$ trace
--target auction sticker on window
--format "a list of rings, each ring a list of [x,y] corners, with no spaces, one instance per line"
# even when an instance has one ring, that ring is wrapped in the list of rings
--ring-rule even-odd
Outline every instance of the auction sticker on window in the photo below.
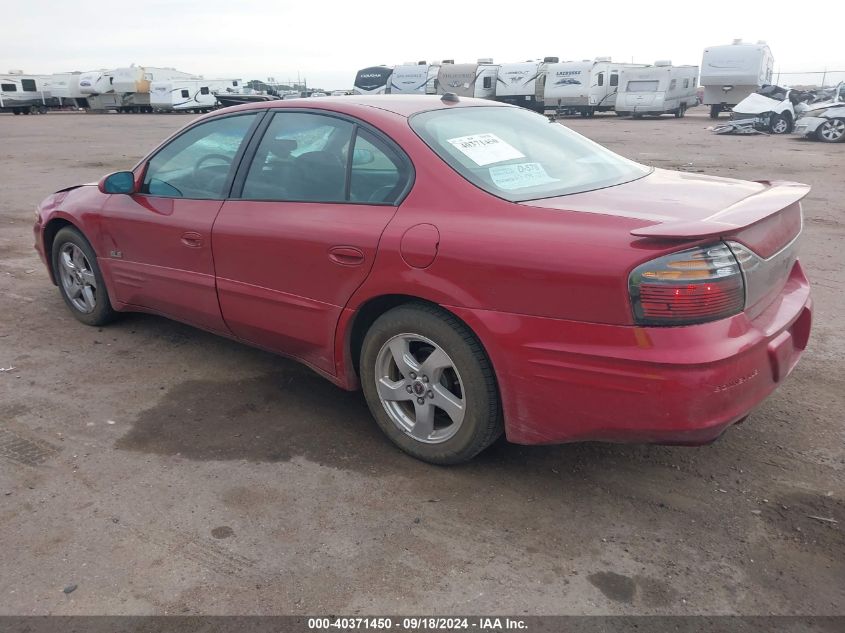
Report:
[[[557,179],[549,176],[541,164],[536,162],[494,166],[489,168],[490,177],[496,186],[504,190],[510,190],[540,185],[560,181]]]
[[[483,166],[493,163],[526,157],[520,151],[493,133],[484,133],[448,139],[446,141],[465,155],[479,166]]]

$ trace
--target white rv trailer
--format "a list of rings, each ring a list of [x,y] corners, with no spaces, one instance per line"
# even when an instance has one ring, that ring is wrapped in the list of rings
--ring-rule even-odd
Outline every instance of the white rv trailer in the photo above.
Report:
[[[495,94],[496,100],[525,107],[540,112],[544,111],[543,101],[547,67],[560,61],[557,57],[547,57],[542,61],[531,61],[519,63],[503,64],[498,70]]]
[[[425,60],[415,64],[410,62],[395,67],[391,76],[388,92],[392,94],[437,94],[437,78],[440,64],[428,64]]]
[[[78,77],[79,84],[79,92],[87,97],[89,95],[105,94],[113,91],[112,84],[114,70],[101,69],[101,70],[90,71],[81,73]]]
[[[81,73],[77,71],[76,72],[58,73],[51,75],[47,78],[47,86],[52,98],[59,107],[70,105],[79,108],[88,106],[86,97],[81,91],[79,85],[79,77]]]
[[[593,60],[571,61],[548,65],[544,91],[544,106],[547,111],[552,110],[559,114],[580,114],[585,117],[592,116],[597,112],[613,110],[615,106],[620,72],[623,68],[643,68],[645,64],[631,64],[615,63],[608,57],[598,57]]]
[[[359,70],[355,78],[353,89],[353,94],[366,95],[384,94],[387,92],[393,69],[385,66],[373,66]]]
[[[97,96],[90,100],[92,109],[116,109],[122,112],[151,112],[153,108],[150,101],[150,86],[153,81],[169,81],[187,79],[202,79],[195,75],[170,68],[145,67],[133,65],[128,67],[118,68],[110,72],[112,92]],[[221,87],[225,80],[219,80]],[[241,80],[236,80],[239,86]]]
[[[439,69],[437,81],[437,94],[453,93],[459,96],[492,99],[496,93],[496,81],[499,69],[499,65],[493,64],[492,59],[483,58],[474,64],[465,64],[443,63]]]
[[[154,111],[184,111],[207,112],[215,108],[217,104],[216,96],[212,90],[210,81],[202,79],[174,79],[174,80],[150,82],[150,105]]]
[[[764,86],[772,83],[773,58],[767,43],[760,41],[755,44],[745,43],[736,39],[732,44],[709,47],[704,50],[702,61],[700,81],[704,89],[703,103],[710,106],[710,118],[718,118],[719,112],[730,110],[741,101]]]
[[[15,114],[26,114],[39,112],[44,113],[52,103],[46,76],[24,74],[22,71],[11,71],[6,74],[0,75],[0,111],[11,112]]]
[[[683,117],[687,109],[697,104],[696,90],[697,86],[698,66],[672,66],[670,61],[657,61],[654,66],[624,69],[620,72],[619,87],[616,99],[615,110],[619,116],[632,115],[637,118],[646,115],[655,116],[670,113],[678,117]]]

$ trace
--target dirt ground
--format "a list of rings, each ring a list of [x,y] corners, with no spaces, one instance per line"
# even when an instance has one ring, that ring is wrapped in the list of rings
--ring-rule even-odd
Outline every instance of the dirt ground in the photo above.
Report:
[[[106,329],[87,328],[71,318],[32,248],[33,207],[45,194],[128,166],[188,119],[187,115],[92,115],[0,116],[0,462],[0,614],[316,614],[343,613],[526,614],[845,614],[845,389],[843,385],[845,144],[829,145],[788,137],[719,137],[706,130],[711,122],[700,107],[683,120],[567,119],[574,129],[632,159],[661,167],[750,179],[790,179],[814,185],[806,202],[802,260],[814,287],[814,329],[809,349],[791,378],[744,423],[710,446],[695,448],[588,444],[529,448],[500,442],[467,466],[438,469],[406,457],[381,436],[359,393],[346,393],[292,362],[153,316],[129,315]]]

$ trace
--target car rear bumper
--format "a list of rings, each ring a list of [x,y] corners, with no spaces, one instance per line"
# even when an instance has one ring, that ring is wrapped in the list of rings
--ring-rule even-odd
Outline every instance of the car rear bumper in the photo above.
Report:
[[[514,443],[543,444],[589,440],[685,444],[702,444],[716,439],[727,427],[743,419],[768,396],[793,369],[806,346],[810,332],[812,304],[807,281],[797,262],[783,291],[763,313],[751,320],[744,314],[708,323],[681,327],[641,327],[586,323],[479,310],[454,308],[455,312],[480,334],[495,368],[503,402],[507,438]]]

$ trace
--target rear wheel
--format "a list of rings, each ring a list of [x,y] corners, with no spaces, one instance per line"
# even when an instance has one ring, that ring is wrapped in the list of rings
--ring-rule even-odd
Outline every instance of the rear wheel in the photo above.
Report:
[[[710,110],[710,115],[709,115],[711,119],[717,119],[722,109],[721,105],[711,105]]]
[[[456,318],[443,310],[424,304],[409,304],[389,311],[376,320],[365,337],[360,360],[360,370],[364,393],[370,409],[381,429],[399,448],[418,459],[437,464],[457,464],[471,459],[501,435],[503,427],[498,393],[492,367],[475,336]]]
[[[845,137],[845,119],[830,119],[821,124],[816,131],[816,136],[818,140],[829,143],[842,142]]]
[[[54,239],[52,251],[53,267],[62,297],[75,318],[88,325],[101,326],[114,319],[115,313],[111,306],[105,284],[93,249],[79,231],[70,227],[65,227],[58,232]]]

